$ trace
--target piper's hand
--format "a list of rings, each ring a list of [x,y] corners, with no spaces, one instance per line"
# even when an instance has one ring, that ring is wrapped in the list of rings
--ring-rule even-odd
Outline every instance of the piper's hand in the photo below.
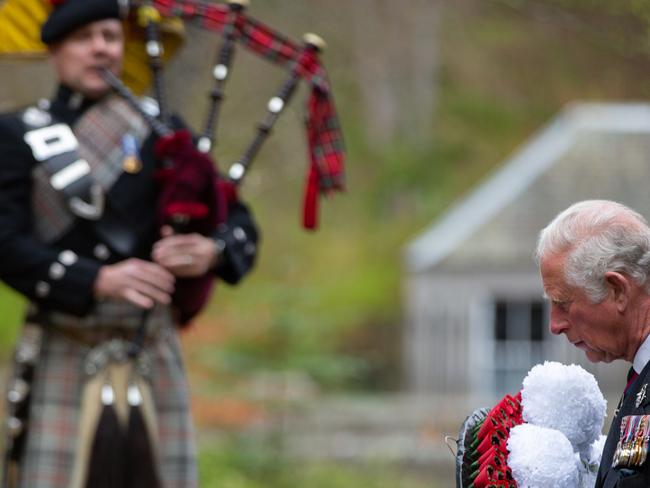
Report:
[[[211,238],[196,233],[186,234],[174,234],[170,227],[166,226],[162,228],[162,238],[154,246],[152,255],[153,261],[169,271],[176,277],[186,278],[203,276],[216,266],[219,255],[215,241]]]
[[[124,300],[144,309],[150,309],[156,304],[169,304],[174,290],[175,279],[173,274],[158,264],[134,258],[111,265],[106,265],[101,267],[94,284],[95,297],[99,299],[111,298]]]

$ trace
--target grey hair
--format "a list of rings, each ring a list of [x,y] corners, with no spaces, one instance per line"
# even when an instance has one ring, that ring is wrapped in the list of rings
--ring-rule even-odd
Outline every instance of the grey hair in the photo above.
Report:
[[[609,271],[625,273],[649,293],[648,278],[650,270],[650,229],[645,218],[635,211],[619,203],[605,200],[586,200],[573,205],[556,216],[551,223],[540,232],[535,257],[538,265],[544,256],[567,253],[564,270],[567,283],[582,289],[593,303],[601,302],[607,293],[604,275]]]

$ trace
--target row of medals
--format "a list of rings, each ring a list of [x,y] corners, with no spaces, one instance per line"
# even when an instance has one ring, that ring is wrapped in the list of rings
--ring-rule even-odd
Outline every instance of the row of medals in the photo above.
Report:
[[[613,462],[613,467],[633,467],[643,465],[647,457],[650,437],[650,415],[631,415],[623,418],[621,425],[621,436],[614,455]]]

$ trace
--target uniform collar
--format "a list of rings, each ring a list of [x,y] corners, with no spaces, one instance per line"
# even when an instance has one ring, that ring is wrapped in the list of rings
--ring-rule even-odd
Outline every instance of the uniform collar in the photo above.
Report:
[[[634,371],[640,374],[643,370],[647,363],[650,362],[650,334],[644,341],[639,348],[636,353],[633,360],[633,367]]]
[[[52,102],[52,110],[56,115],[67,123],[71,124],[91,106],[96,102],[87,98],[79,92],[75,91],[64,85],[60,85]]]

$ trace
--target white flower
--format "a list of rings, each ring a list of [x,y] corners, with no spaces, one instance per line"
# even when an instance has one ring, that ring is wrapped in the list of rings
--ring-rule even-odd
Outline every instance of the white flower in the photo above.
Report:
[[[606,435],[600,435],[600,437],[591,445],[590,450],[589,456],[587,459],[588,464],[598,466],[601,460],[602,454],[606,440]]]
[[[593,375],[576,365],[565,365],[555,362],[545,362],[544,364],[533,367],[523,382],[522,396],[523,416],[524,421],[535,425],[558,430],[563,433],[582,459],[589,459],[591,446],[601,435],[606,409],[606,402]]]
[[[507,445],[509,451],[508,464],[512,471],[513,476],[520,488],[578,488],[580,480],[576,458],[570,442],[560,431],[529,424],[522,424],[512,428]]]
[[[606,436],[602,435],[590,447],[589,457],[583,460],[579,460],[581,483],[581,488],[593,488],[596,482],[597,474],[602,455],[603,448],[606,440]]]

